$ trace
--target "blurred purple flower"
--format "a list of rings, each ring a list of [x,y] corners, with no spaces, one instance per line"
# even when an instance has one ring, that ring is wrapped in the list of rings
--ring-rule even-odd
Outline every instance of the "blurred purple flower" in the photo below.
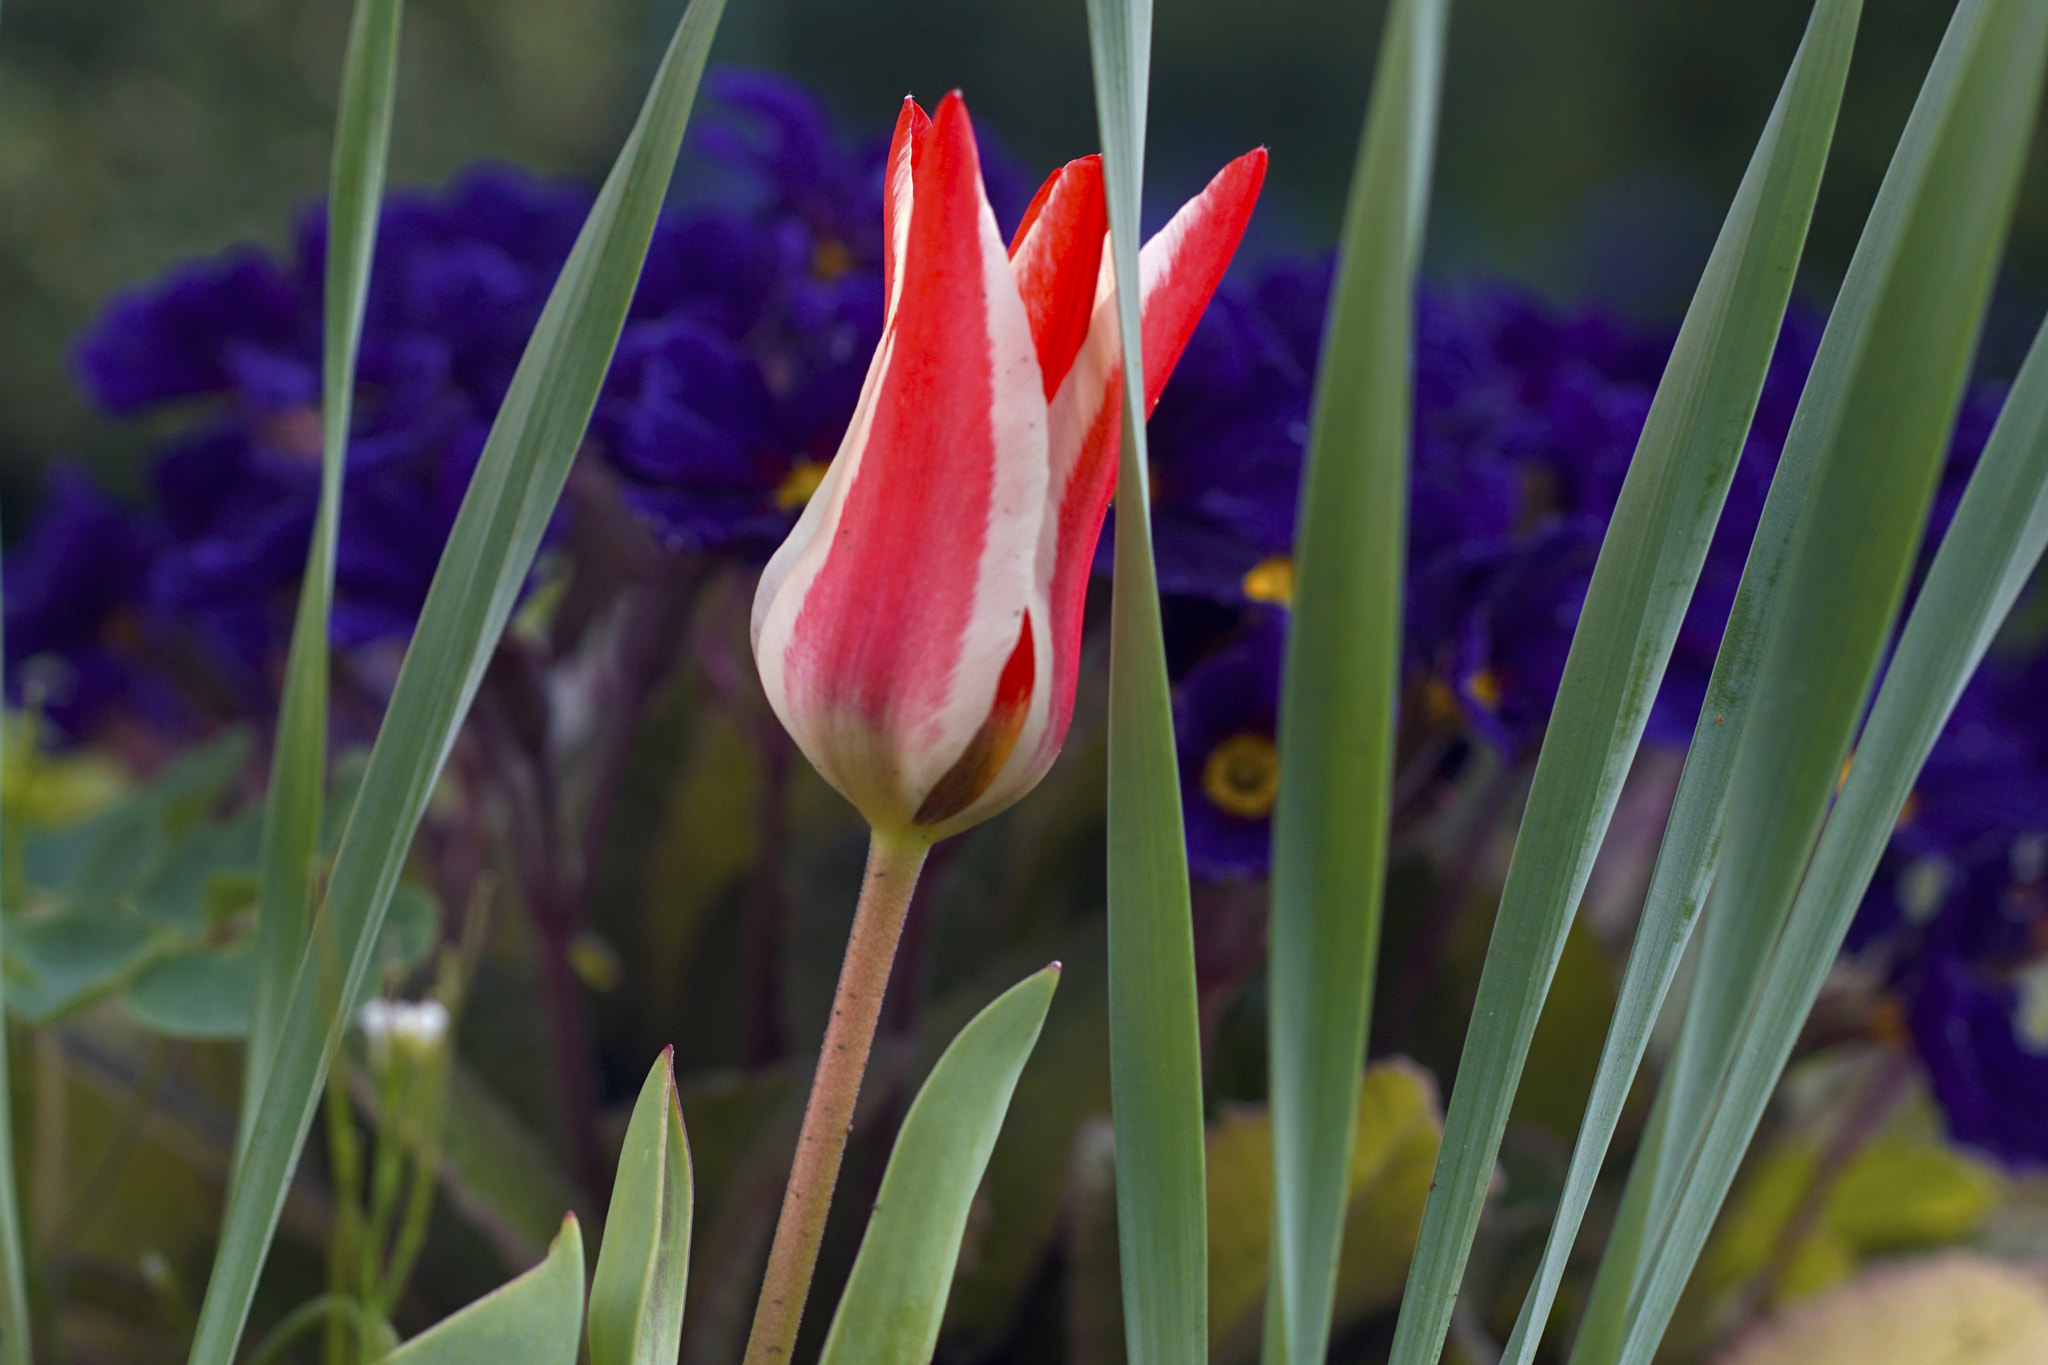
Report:
[[[1277,610],[1254,611],[1237,640],[1195,666],[1181,682],[1175,701],[1175,724],[1188,855],[1193,875],[1206,880],[1255,879],[1265,876],[1269,859],[1270,813],[1278,791],[1277,720],[1286,617]]]

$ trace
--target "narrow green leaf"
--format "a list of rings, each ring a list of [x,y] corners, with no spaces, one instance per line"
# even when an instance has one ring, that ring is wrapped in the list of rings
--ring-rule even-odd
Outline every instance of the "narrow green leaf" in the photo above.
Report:
[[[396,1348],[384,1360],[386,1365],[575,1365],[583,1314],[583,1258],[579,1226],[573,1214],[567,1216],[545,1259],[537,1266]]]
[[[345,58],[329,190],[324,309],[321,488],[287,663],[263,821],[255,957],[255,989],[236,1139],[236,1154],[245,1149],[291,985],[306,947],[326,775],[330,610],[356,365],[384,185],[393,110],[403,0],[357,0]]]
[[[1061,972],[1056,963],[1014,986],[981,1011],[947,1047],[914,1101],[897,1139],[856,1260],[820,1358],[820,1365],[925,1365],[932,1360],[969,1213],[1020,1074],[1037,1040]]]
[[[332,879],[310,937],[333,950],[308,952],[301,964],[243,1163],[237,1170],[192,1356],[195,1365],[227,1365],[233,1355],[296,1161],[319,1100],[323,1076],[347,1020],[336,1002],[353,999],[364,976],[420,816],[521,590],[581,440],[619,334],[674,163],[723,0],[691,0],[636,123],[558,279],[497,416],[435,576],[334,861]]]
[[[1206,1359],[1206,1222],[1199,1026],[1187,868],[1167,672],[1150,523],[1138,290],[1117,290],[1123,386],[1110,641],[1107,868],[1112,1112],[1118,1143],[1116,1195],[1128,1355],[1131,1365],[1178,1365]],[[1091,48],[1115,278],[1136,282],[1152,11],[1150,0],[1088,0]]]
[[[29,1310],[12,1137],[11,1088],[8,1055],[8,1005],[5,997],[4,940],[0,940],[0,1314],[0,1365],[29,1365],[32,1358]],[[0,749],[0,774],[6,771],[6,753]],[[0,640],[0,666],[4,666],[4,640]],[[4,928],[6,916],[0,912],[0,928]]]
[[[1422,247],[1439,106],[1448,0],[1399,0],[1388,14],[1351,187],[1312,420],[1296,545],[1296,591],[1279,726],[1281,784],[1275,809],[1269,973],[1274,1252],[1268,1361],[1322,1362],[1327,1352],[1379,935],[1399,671],[1415,275]]]
[[[1717,241],[1654,401],[1608,539],[1617,554],[1627,553],[1638,577],[1664,576],[1651,547],[1666,546],[1665,564],[1682,540],[1686,556],[1683,583],[1643,585],[1658,597],[1651,626],[1662,643],[1655,672],[1660,675],[1736,465],[1778,333],[1827,157],[1860,17],[1861,0],[1823,0],[1816,8]],[[1738,736],[1748,696],[1716,671],[1647,895],[1635,943],[1544,1255],[1502,1359],[1512,1365],[1526,1365],[1538,1345],[1599,1170],[1702,899],[1726,796],[1731,754],[1728,711],[1735,709]],[[1639,741],[1644,702],[1655,693],[1655,676],[1631,703],[1627,756]],[[1637,497],[1659,472],[1664,502],[1652,511]],[[1604,830],[1611,804],[1597,823]]]
[[[1844,376],[1838,394],[1812,412],[1805,397],[1794,430],[1821,450],[1758,667],[1753,715],[1736,759],[1726,847],[1716,876],[1715,911],[1744,926],[1733,942],[1756,969],[1732,998],[1711,1000],[1685,1027],[1707,1029],[1665,1144],[1672,1163],[1646,1227],[1643,1266],[1629,1305],[1619,1358],[1644,1362],[1655,1348],[1911,781],[1973,661],[1966,646],[1996,627],[1989,613],[2015,567],[2020,521],[1956,549],[1939,595],[1922,595],[1910,658],[1903,640],[1858,761],[1816,853],[1815,844],[1909,575],[2007,225],[2048,59],[2048,7],[2028,0],[1963,0],[1936,57],[1842,290],[1858,309],[1832,321],[1816,363]]]
[[[679,1351],[689,1257],[693,1193],[691,1161],[674,1080],[671,1048],[663,1050],[643,1085],[625,1136],[590,1294],[588,1329],[590,1365],[672,1365]]]

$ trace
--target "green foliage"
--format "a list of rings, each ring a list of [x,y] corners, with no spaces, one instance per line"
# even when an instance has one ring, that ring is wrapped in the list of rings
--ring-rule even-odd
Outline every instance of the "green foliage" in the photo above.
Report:
[[[644,1083],[625,1136],[590,1294],[588,1330],[590,1365],[667,1365],[675,1360],[681,1333],[690,1250],[693,1186],[689,1148],[675,1089],[671,1048],[658,1058]]]
[[[386,1365],[575,1365],[581,1333],[584,1303],[583,1255],[578,1221],[570,1214],[541,1264],[396,1348],[384,1358]]]
[[[681,22],[637,122],[551,294],[488,438],[431,588],[334,862],[333,875],[293,991],[268,1081],[230,1196],[217,1265],[204,1302],[192,1356],[195,1365],[224,1365],[233,1355],[294,1167],[320,1097],[323,1076],[347,1017],[342,1006],[360,986],[418,821],[526,578],[582,436],[625,317],[722,6],[719,0],[695,0]]]
[[[1056,963],[1006,991],[973,1019],[941,1056],[904,1120],[856,1260],[821,1355],[821,1365],[926,1365],[932,1358],[970,1209],[1019,1077],[1041,1031],[1060,973]]]
[[[182,1038],[235,1038],[248,1031],[254,989],[252,916],[258,877],[258,812],[221,810],[246,767],[249,745],[245,732],[232,731],[76,821],[20,829],[18,864],[11,868],[6,953],[10,1010],[24,1021],[44,1023],[60,1020],[115,994],[122,998],[132,1019],[154,1032]],[[424,890],[408,882],[397,889],[357,1001],[387,975],[401,975],[423,962],[437,935],[439,907]]]
[[[1432,173],[1448,8],[1444,0],[1400,0],[1389,11],[1350,195],[1316,390],[1296,546],[1296,589],[1279,728],[1280,788],[1274,814],[1269,969],[1269,1069],[1273,1122],[1274,1312],[1293,1362],[1325,1359],[1379,937],[1396,713],[1402,663],[1400,620],[1411,399],[1414,295]]]
[[[1903,592],[2004,234],[2048,55],[2048,12],[2036,5],[1968,0],[1958,9],[1917,104],[1824,340],[1789,441],[1818,449],[1762,637],[1753,714],[1737,755],[1710,930],[1680,1047],[1634,1291],[1623,1319],[1618,1359],[1643,1362],[1654,1349],[1919,766],[1961,686],[1963,650],[1931,647],[1988,638],[1997,618],[1985,619],[2010,571],[2013,532],[1957,552],[1954,581],[1916,604],[1931,623],[1906,632],[1819,851],[1814,848]]]
[[[1135,288],[1115,293],[1123,365],[1109,684],[1108,863],[1110,1043],[1114,1119],[1125,1151],[1116,1186],[1126,1329],[1132,1365],[1177,1365],[1206,1356],[1205,1251],[1201,1062],[1188,876],[1168,680],[1150,525],[1139,298]],[[1152,12],[1151,0],[1089,0],[1088,13],[1114,274],[1121,281],[1136,281]]]
[[[267,1074],[288,992],[308,944],[307,926],[317,883],[316,858],[322,824],[328,738],[329,631],[344,474],[353,413],[356,367],[378,227],[393,115],[402,0],[357,0],[344,65],[330,179],[323,321],[320,492],[286,666],[262,825],[253,998],[237,1132],[237,1153],[245,1144]]]

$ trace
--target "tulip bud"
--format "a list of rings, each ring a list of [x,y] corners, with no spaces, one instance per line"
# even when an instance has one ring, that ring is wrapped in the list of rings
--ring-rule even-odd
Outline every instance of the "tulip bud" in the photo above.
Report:
[[[886,323],[848,432],[814,496],[762,575],[751,618],[754,652],[768,700],[803,752],[882,835],[929,842],[988,818],[1034,786],[1056,757],[1072,715],[1086,584],[1115,480],[1120,431],[1120,356],[1099,158],[1075,160],[1047,180],[1006,251],[987,200],[965,105],[956,91],[930,117],[906,100],[888,158],[884,205]],[[1140,268],[1148,412],[1209,300],[1240,238],[1264,175],[1265,152],[1255,151],[1230,164],[1143,249]]]

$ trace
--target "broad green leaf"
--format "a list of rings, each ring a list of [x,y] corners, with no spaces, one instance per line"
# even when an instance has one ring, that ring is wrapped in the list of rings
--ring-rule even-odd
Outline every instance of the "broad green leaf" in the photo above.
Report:
[[[1750,1330],[1729,1349],[1714,1358],[1714,1365],[1960,1365],[2031,1365],[2048,1357],[2048,1293],[2036,1277],[1982,1256],[1958,1252],[1937,1259],[1876,1269],[1813,1301],[1795,1307]]]
[[[430,589],[334,862],[328,893],[312,928],[313,949],[303,957],[247,1148],[231,1186],[222,1237],[193,1347],[194,1365],[227,1365],[233,1356],[296,1161],[320,1098],[323,1076],[347,1020],[343,1007],[361,986],[419,819],[524,583],[573,461],[618,338],[674,163],[722,0],[691,0],[636,123],[552,291],[489,435]]]
[[[578,1222],[573,1214],[564,1218],[561,1229],[541,1264],[401,1345],[384,1358],[384,1365],[575,1365],[583,1318],[583,1256]]]
[[[1150,522],[1138,290],[1117,290],[1123,384],[1110,640],[1108,723],[1108,929],[1112,1109],[1121,1153],[1116,1188],[1125,1325],[1131,1365],[1185,1365],[1207,1355],[1202,1076],[1189,888],[1172,718]],[[1136,282],[1152,13],[1151,0],[1089,0],[1088,12],[1113,266],[1117,280]]]
[[[1334,1282],[1332,1324],[1340,1330],[1398,1301],[1441,1138],[1441,1118],[1434,1080],[1412,1064],[1394,1060],[1367,1068],[1357,1094],[1354,1140],[1339,1198],[1341,1246]],[[1272,1230],[1272,1125],[1267,1110],[1228,1111],[1208,1134],[1211,1360],[1223,1365],[1257,1358],[1269,1279]]]
[[[253,989],[253,966],[247,949],[224,952],[199,948],[168,954],[148,965],[129,986],[123,1000],[130,1016],[147,1030],[167,1036],[190,1039],[232,1039],[247,1035]]]
[[[403,0],[357,0],[346,50],[329,186],[323,314],[322,464],[315,523],[288,653],[262,827],[254,997],[236,1139],[237,1157],[247,1143],[295,974],[307,948],[326,775],[330,611],[357,359],[377,234],[393,115]]]
[[[1804,396],[1791,439],[1819,448],[1756,670],[1755,701],[1732,778],[1727,839],[1716,876],[1714,913],[1729,927],[1727,959],[1748,970],[1711,995],[1704,974],[1681,1039],[1679,1094],[1661,1156],[1669,1162],[1653,1199],[1619,1359],[1645,1362],[1657,1343],[1923,758],[2038,551],[2039,482],[2023,497],[2033,450],[2010,448],[1982,461],[1971,488],[2016,478],[1955,521],[1893,657],[1853,767],[1829,818],[1828,809],[1908,577],[2006,228],[2048,57],[2048,7],[2022,0],[1965,0],[1951,21],[1845,282],[1814,370],[1838,382]],[[2016,432],[2039,403],[2012,403],[2001,422],[2006,446],[2038,444],[2040,431]],[[2028,387],[2048,382],[2048,361],[2029,356]]]
[[[943,1053],[909,1110],[894,1147],[858,1254],[820,1358],[820,1365],[926,1365],[932,1359],[970,1208],[1020,1074],[1036,1042],[1060,977],[1056,963],[1012,987],[978,1014]]]
[[[163,938],[135,916],[120,913],[15,921],[8,926],[5,971],[10,1011],[21,1019],[36,1023],[48,1022],[116,991],[154,957]]]
[[[1283,1314],[1289,1360],[1321,1362],[1327,1353],[1349,1166],[1378,948],[1401,647],[1401,617],[1415,275],[1422,247],[1440,97],[1448,0],[1401,0],[1389,10],[1350,192],[1311,423],[1296,545],[1296,587],[1279,722],[1280,786],[1275,809],[1268,997],[1276,1291],[1267,1311]]]
[[[679,1349],[690,1248],[693,1188],[690,1156],[674,1082],[672,1049],[664,1049],[645,1081],[626,1132],[590,1294],[588,1330],[590,1365],[672,1365]]]
[[[1725,221],[1659,387],[1604,546],[1571,655],[1585,670],[1568,669],[1518,844],[1516,864],[1555,859],[1569,879],[1537,881],[1527,913],[1547,917],[1538,940],[1552,970],[1659,683],[1733,474],[1778,334],[1830,146],[1860,16],[1861,0],[1820,0]],[[1532,1359],[1637,1067],[1704,898],[1721,828],[1734,752],[1747,712],[1750,613],[1744,600],[1733,613],[1674,804],[1544,1256],[1503,1358],[1516,1365]],[[1528,998],[1509,968],[1528,959],[1490,954],[1475,1018],[1485,1017],[1490,978],[1503,996]],[[1484,1191],[1467,1186],[1458,1193],[1460,1245],[1468,1246]],[[1780,515],[1756,535],[1767,561],[1792,497],[1779,495]],[[1484,1110],[1493,1139],[1484,1150],[1489,1168],[1505,1115],[1498,1098]],[[1771,578],[1746,574],[1743,589],[1753,596]],[[1630,583],[1601,582],[1610,566]],[[1511,930],[1496,927],[1496,946],[1504,948]],[[1553,742],[1565,761],[1549,762]],[[1512,902],[1503,895],[1501,926]]]

